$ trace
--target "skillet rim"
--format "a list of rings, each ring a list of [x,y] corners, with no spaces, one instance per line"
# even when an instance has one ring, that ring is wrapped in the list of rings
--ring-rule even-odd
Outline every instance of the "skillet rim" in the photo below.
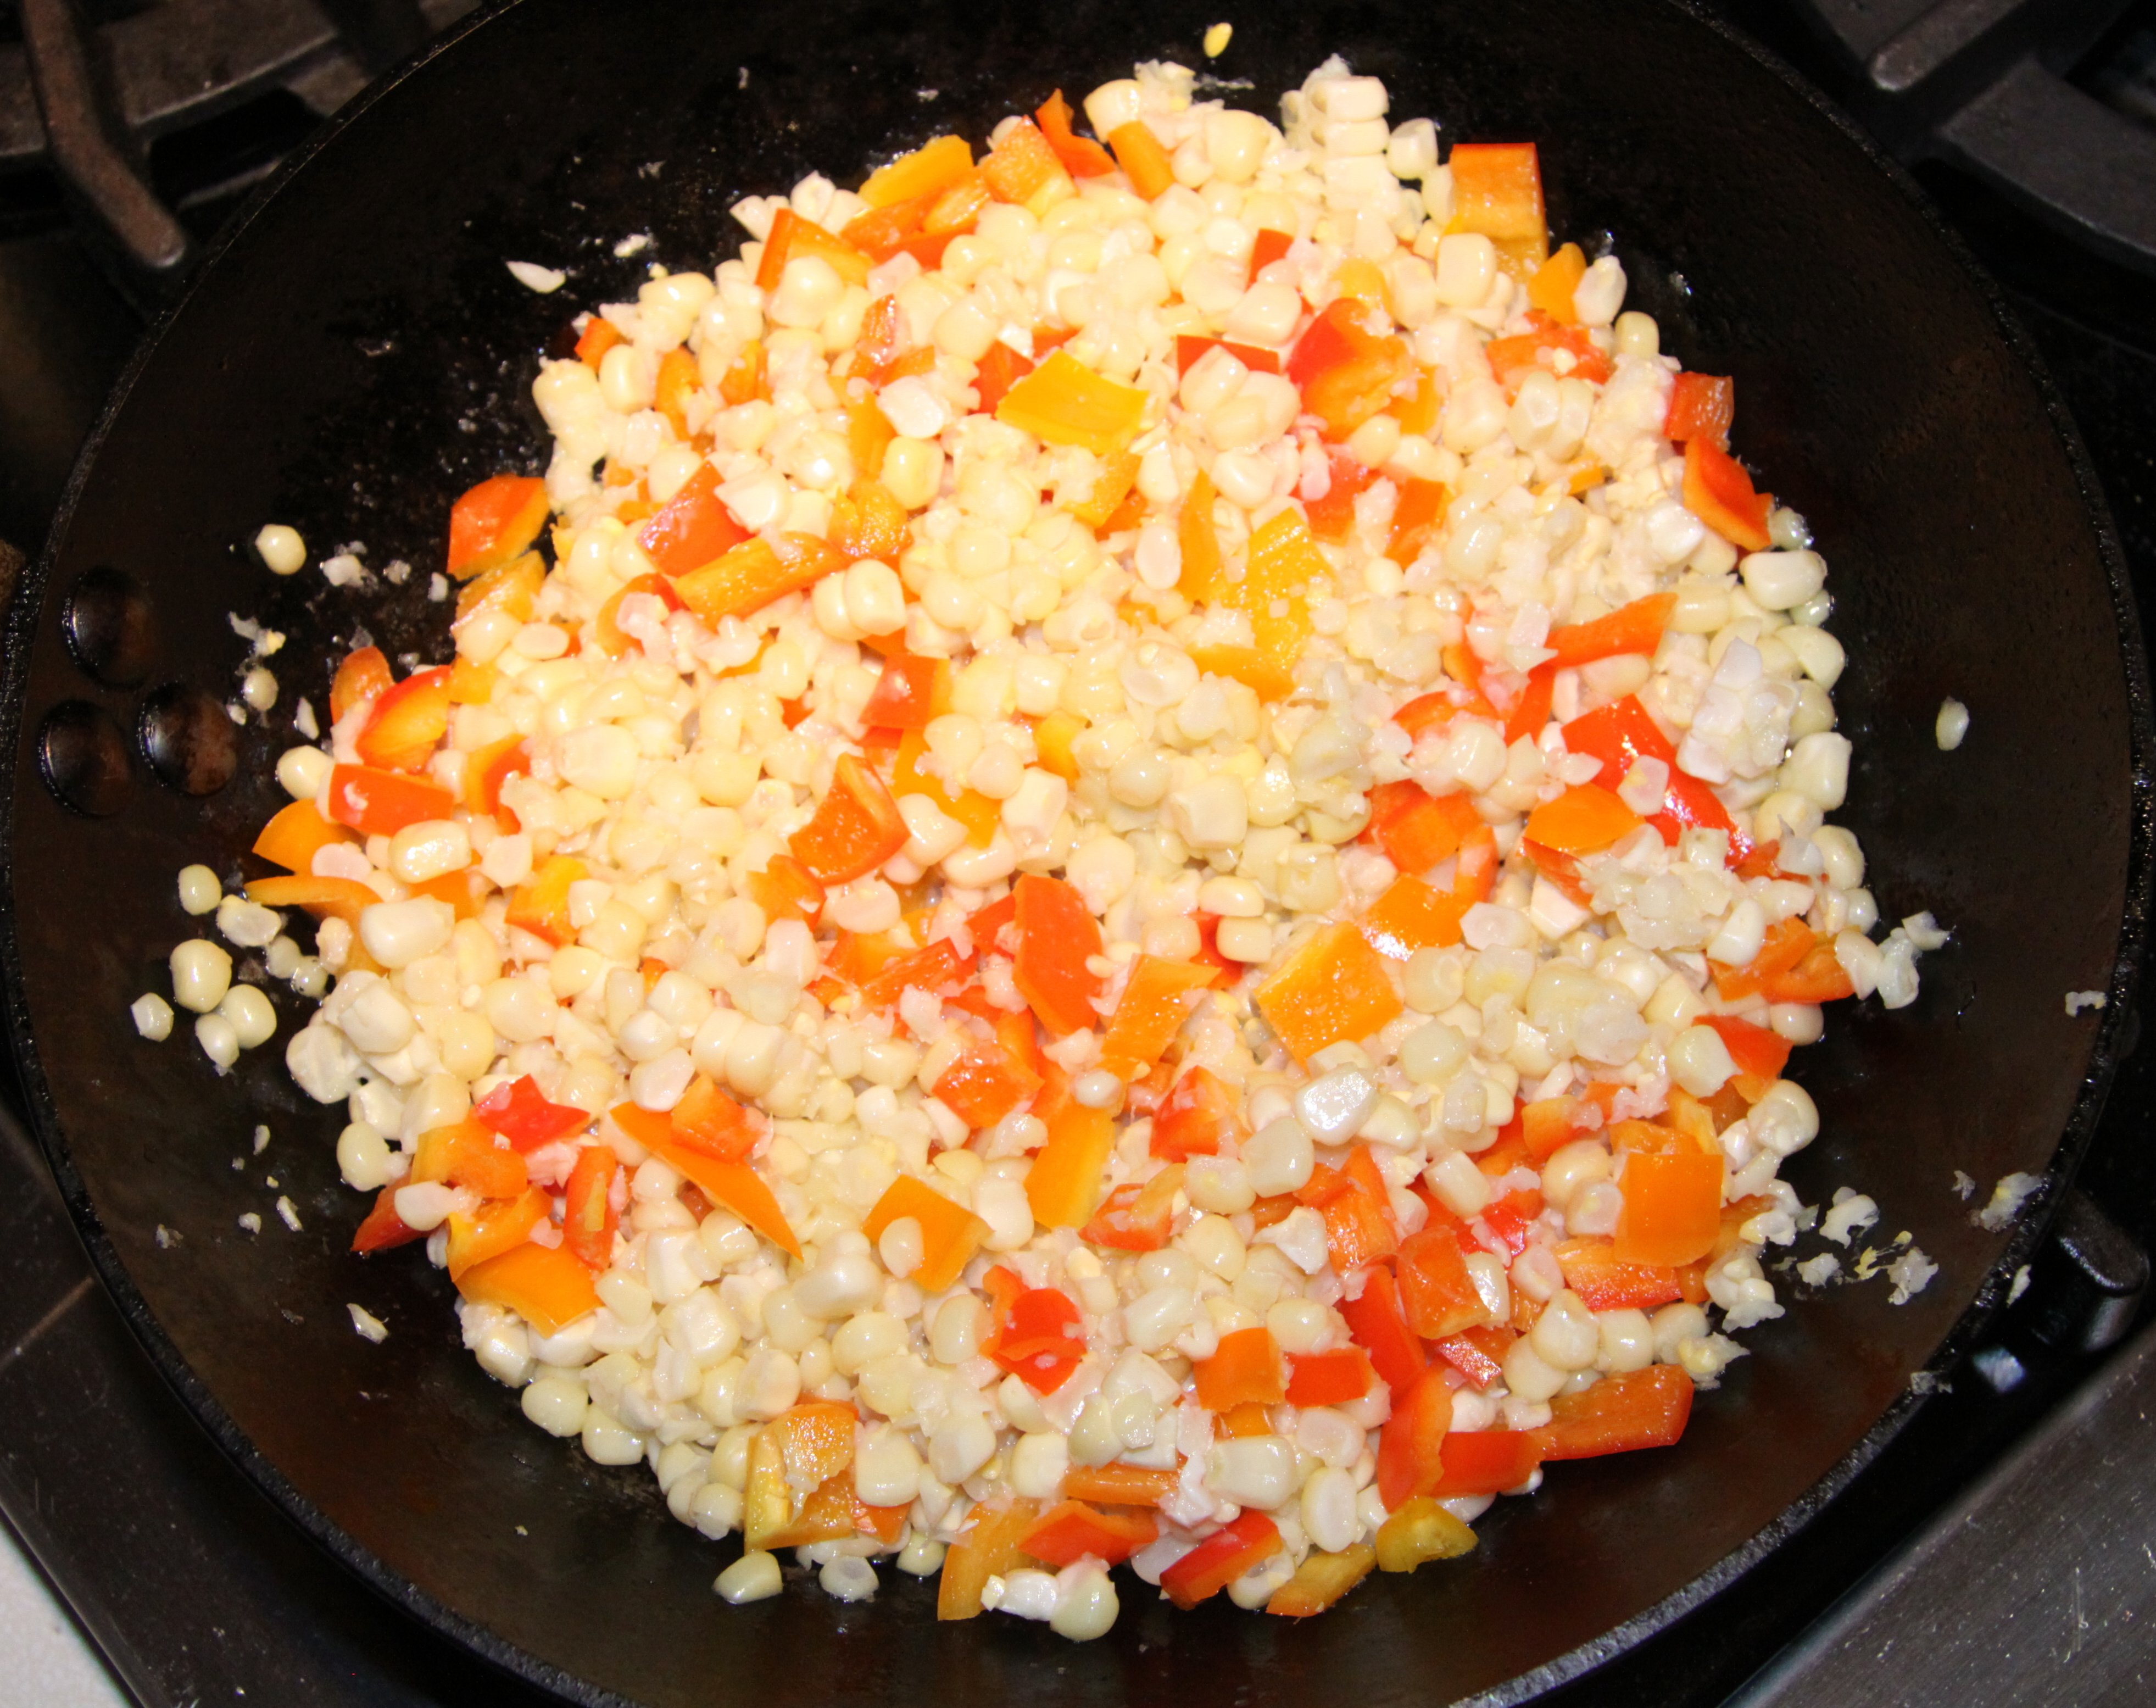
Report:
[[[1834,102],[1779,55],[1693,0],[1654,0],[1721,38],[1799,96],[1877,168],[1977,291],[2005,348],[2030,378],[2094,531],[2118,635],[2130,735],[2131,819],[2120,924],[2104,1010],[2074,1104],[2045,1171],[2035,1214],[2023,1216],[1963,1313],[1922,1368],[1935,1376],[1953,1368],[1974,1345],[2004,1300],[2004,1278],[2034,1256],[2085,1155],[2107,1098],[2141,975],[2156,867],[2156,718],[2138,606],[2108,504],[2076,424],[2041,356],[2005,296],[1916,180]],[[633,1700],[571,1675],[452,1609],[388,1565],[314,1505],[237,1424],[163,1330],[104,1228],[64,1136],[29,1023],[13,906],[14,813],[12,793],[0,799],[0,867],[8,893],[0,903],[0,980],[5,980],[4,1021],[36,1135],[95,1271],[152,1366],[234,1465],[291,1520],[378,1595],[506,1673],[592,1708],[635,1708]],[[4,671],[0,672],[0,750],[19,750],[31,656],[58,553],[108,433],[172,325],[263,208],[351,125],[414,73],[522,0],[487,0],[353,97],[288,156],[216,234],[188,286],[146,327],[75,459],[49,531],[4,617]],[[1804,1527],[1861,1474],[1915,1414],[1926,1396],[1905,1388],[1853,1447],[1771,1522],[1678,1590],[1592,1639],[1500,1685],[1459,1700],[1459,1708],[1512,1708],[1589,1673],[1692,1613]]]

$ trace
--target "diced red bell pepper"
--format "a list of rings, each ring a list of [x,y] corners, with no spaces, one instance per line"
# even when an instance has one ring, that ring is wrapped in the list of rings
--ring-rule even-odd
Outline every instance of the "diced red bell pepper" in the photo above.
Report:
[[[1478,1392],[1486,1390],[1492,1382],[1502,1377],[1504,1354],[1517,1336],[1510,1328],[1490,1325],[1470,1329],[1436,1343],[1435,1350],[1444,1361],[1462,1374]]]
[[[1325,496],[1305,501],[1304,508],[1312,532],[1317,538],[1337,544],[1345,541],[1353,529],[1355,498],[1377,480],[1378,472],[1337,448],[1328,453],[1330,481]]]
[[[858,755],[839,755],[830,788],[819,803],[813,819],[789,838],[791,853],[819,882],[827,887],[846,883],[874,871],[904,847],[908,836],[905,822],[882,779]]]
[[[1593,755],[1604,767],[1594,780],[1613,790],[1620,786],[1637,758],[1658,759],[1671,769],[1663,810],[1650,818],[1667,845],[1675,846],[1685,827],[1720,830],[1729,836],[1731,864],[1741,861],[1753,851],[1752,839],[1739,829],[1708,785],[1676,769],[1676,750],[1635,697],[1629,695],[1572,720],[1562,728],[1568,752]]]
[[[978,412],[993,414],[1011,388],[1033,371],[1035,363],[999,341],[993,344],[978,363],[974,386],[979,399]]]
[[[1654,1365],[1637,1371],[1608,1376],[1581,1392],[1561,1394],[1552,1401],[1552,1423],[1534,1432],[1543,1461],[1588,1458],[1675,1444],[1688,1423],[1695,1389],[1693,1381],[1676,1365]]]
[[[1451,491],[1444,483],[1410,476],[1401,485],[1384,555],[1403,567],[1412,565],[1443,524]]]
[[[1040,1076],[998,1041],[982,1039],[967,1044],[934,1083],[933,1093],[973,1130],[984,1130],[1024,1107],[1041,1086]]]
[[[719,476],[710,463],[701,463],[687,481],[645,522],[637,535],[638,543],[663,575],[672,577],[687,574],[718,558],[750,537],[718,496]]]
[[[1748,552],[1766,551],[1772,544],[1767,525],[1772,505],[1771,496],[1757,491],[1749,475],[1737,460],[1703,435],[1686,442],[1683,502],[1693,515],[1733,544]]]
[[[1427,1357],[1421,1342],[1407,1325],[1401,1307],[1398,1284],[1390,1268],[1379,1263],[1365,1271],[1363,1291],[1358,1298],[1342,1299],[1337,1307],[1347,1323],[1352,1337],[1368,1355],[1378,1376],[1398,1395],[1412,1385],[1427,1366]]]
[[[1559,626],[1550,631],[1545,643],[1556,655],[1549,662],[1560,668],[1574,666],[1609,657],[1629,654],[1653,654],[1658,649],[1676,600],[1673,591],[1650,594],[1590,621]]]
[[[548,1102],[529,1074],[494,1088],[473,1106],[473,1119],[509,1140],[513,1149],[526,1153],[583,1129],[594,1118],[579,1108]]]
[[[1172,1565],[1161,1575],[1160,1587],[1177,1606],[1188,1610],[1214,1594],[1282,1547],[1279,1534],[1272,1520],[1261,1512],[1249,1509]]]
[[[1036,1392],[1051,1392],[1062,1385],[1086,1354],[1081,1314],[1076,1304],[1060,1291],[1049,1288],[1025,1289],[1013,1272],[998,1266],[983,1278],[996,1302],[991,1334],[981,1350],[998,1365],[1017,1376]]]
[[[1733,379],[1686,371],[1676,375],[1663,428],[1664,435],[1673,442],[1682,444],[1696,437],[1703,438],[1720,450],[1727,450],[1735,409]]]
[[[747,1162],[766,1131],[762,1117],[747,1109],[722,1092],[708,1075],[697,1074],[669,1117],[670,1142],[727,1164]]]
[[[611,1203],[610,1187],[619,1162],[612,1147],[602,1143],[581,1149],[566,1185],[563,1242],[582,1262],[596,1271],[610,1266],[618,1216]]]
[[[403,1182],[393,1182],[380,1190],[369,1212],[356,1230],[351,1249],[357,1253],[368,1253],[424,1238],[426,1235],[405,1223],[394,1208],[394,1196]]]
[[[829,262],[848,285],[865,286],[871,265],[869,256],[844,238],[781,207],[776,214],[765,241],[756,281],[760,290],[774,291],[781,281],[786,265],[792,260],[816,255]]]
[[[1382,314],[1356,297],[1342,296],[1327,306],[1299,339],[1287,362],[1286,373],[1301,393],[1306,409],[1321,419],[1327,439],[1343,440],[1386,406],[1396,385],[1412,373],[1413,365],[1405,342],[1384,332]]]
[[[1791,1052],[1791,1043],[1769,1030],[1729,1016],[1705,1016],[1700,1022],[1712,1028],[1722,1037],[1742,1078],[1755,1082],[1755,1088],[1746,1090],[1747,1101],[1756,1101],[1770,1083],[1782,1076]]]
[[[1153,1155],[1179,1162],[1193,1155],[1216,1155],[1224,1135],[1240,1141],[1249,1133],[1238,1112],[1235,1094],[1218,1077],[1203,1067],[1192,1067],[1178,1079],[1154,1115],[1149,1148]]]
[[[329,783],[316,802],[326,819],[356,828],[366,835],[391,836],[410,824],[454,817],[456,799],[449,790],[413,777],[371,767],[339,764],[332,769]]]
[[[1533,1475],[1543,1456],[1538,1432],[1487,1430],[1447,1436],[1441,1447],[1442,1470],[1434,1486],[1424,1491],[1440,1498],[1502,1493],[1522,1485]]]
[[[1370,817],[1366,834],[1373,838],[1400,871],[1419,877],[1457,853],[1466,838],[1483,824],[1464,792],[1434,797],[1409,778],[1378,785],[1369,792]]]
[[[1249,278],[1253,280],[1268,266],[1284,258],[1292,246],[1294,239],[1291,234],[1271,228],[1262,228],[1255,234],[1250,258]]]
[[[813,925],[819,920],[825,898],[824,887],[800,860],[789,854],[772,855],[762,873],[749,872],[744,887],[750,898],[757,903],[768,920],[792,918]]]
[[[1598,383],[1608,381],[1614,369],[1584,328],[1561,325],[1537,311],[1530,311],[1527,317],[1531,331],[1492,341],[1484,347],[1494,374],[1509,398],[1515,398],[1526,378],[1539,369],[1559,378],[1572,377]]]
[[[1178,376],[1187,373],[1190,366],[1213,347],[1223,347],[1247,368],[1276,374],[1281,371],[1279,354],[1272,350],[1202,335],[1178,333],[1176,342],[1176,359]]]
[[[450,513],[446,568],[451,576],[461,582],[517,557],[532,543],[546,523],[550,507],[543,480],[503,474],[482,481],[456,499]]]
[[[1158,1524],[1151,1513],[1142,1510],[1106,1511],[1068,1499],[1045,1513],[1019,1541],[1022,1551],[1055,1570],[1065,1567],[1089,1556],[1113,1567],[1158,1537]]]
[[[1503,1243],[1512,1257],[1517,1258],[1532,1239],[1532,1226],[1544,1207],[1540,1191],[1527,1188],[1509,1194],[1482,1212],[1483,1221]]]
[[[1368,1355],[1359,1346],[1352,1345],[1326,1351],[1288,1356],[1289,1374],[1286,1393],[1287,1402],[1298,1407],[1336,1406],[1358,1400],[1368,1393],[1377,1376]]]
[[[1414,1495],[1433,1493],[1443,1474],[1442,1453],[1450,1426],[1453,1391],[1442,1370],[1426,1370],[1404,1392],[1395,1392],[1391,1415],[1382,1428],[1378,1457],[1377,1483],[1384,1506],[1392,1510]]]
[[[1567,1286],[1593,1311],[1626,1309],[1652,1309],[1678,1300],[1682,1294],[1674,1267],[1618,1263],[1610,1241],[1604,1238],[1581,1237],[1563,1241],[1555,1250]]]

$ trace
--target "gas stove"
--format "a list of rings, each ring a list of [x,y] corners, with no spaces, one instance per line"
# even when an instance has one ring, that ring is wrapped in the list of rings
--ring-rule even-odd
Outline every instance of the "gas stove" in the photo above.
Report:
[[[1868,1469],[1763,1563],[1659,1633],[1545,1700],[1604,1708],[1799,1708],[1853,1701],[2143,1701],[2156,1664],[2156,1596],[2143,1553],[2142,1491],[2156,1462],[2156,1328],[2138,1328],[2156,1227],[2156,1158],[2142,1138],[2156,1104],[2156,1049],[2127,1053],[2103,1124],[2025,1295]],[[36,1147],[23,1135],[11,1065],[0,1059],[0,1510],[127,1690],[146,1705],[236,1700],[362,1705],[525,1704],[542,1700],[378,1598],[290,1525],[228,1463],[157,1376],[95,1281]],[[470,8],[471,0],[21,0],[0,13],[0,598],[45,534],[74,452],[145,321],[182,285],[219,226],[294,146],[372,77]],[[1715,8],[1830,90],[1917,177],[2008,291],[2072,410],[2112,507],[2148,620],[2156,615],[2156,13],[2112,0],[1729,0]]]

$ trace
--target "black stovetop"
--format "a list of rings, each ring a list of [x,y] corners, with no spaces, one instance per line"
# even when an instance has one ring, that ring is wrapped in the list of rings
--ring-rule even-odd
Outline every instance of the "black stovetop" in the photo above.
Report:
[[[23,1134],[11,1066],[0,1060],[0,1509],[133,1694],[147,1705],[250,1700],[341,1705],[519,1705],[542,1700],[377,1598],[293,1526],[226,1460],[154,1373],[93,1277],[36,1146]],[[2052,1450],[2069,1403],[2148,1360],[2060,1349],[2044,1335],[2087,1278],[2056,1249],[1987,1347],[1808,1528],[1694,1613],[1548,1700],[1576,1708],[1707,1707],[1740,1700],[1797,1703],[1825,1637],[1907,1617],[1872,1574],[1916,1536],[1917,1560],[2028,1452]],[[2146,624],[2156,615],[2156,275],[2073,246],[2047,219],[1933,150],[1917,173],[2008,291],[2080,425],[2129,558]],[[61,217],[62,202],[35,173],[10,172],[23,126],[8,114],[12,15],[0,8],[0,541],[36,550],[74,453],[141,327],[138,314]],[[437,24],[464,5],[387,0],[298,1],[312,22],[281,37],[288,74],[314,105],[271,78],[161,145],[158,180],[195,244],[206,239],[254,177],[355,75],[321,32],[331,17],[367,44],[346,59],[374,61],[420,17]],[[2156,1153],[2143,1139],[2156,1104],[2156,1049],[2128,1055],[2080,1180],[2083,1235],[2123,1234],[2112,1257],[2156,1248]],[[1980,0],[1810,5],[1809,23],[1778,0],[1732,0],[1718,8],[1841,94],[1863,94],[1830,29],[1842,13],[1982,15],[2015,10]],[[2156,121],[2156,42],[2133,15],[2064,70],[2112,110]],[[254,16],[282,0],[114,0],[83,12],[127,22],[158,11]],[[2130,1608],[2111,1634],[2128,1642],[2156,1622]]]

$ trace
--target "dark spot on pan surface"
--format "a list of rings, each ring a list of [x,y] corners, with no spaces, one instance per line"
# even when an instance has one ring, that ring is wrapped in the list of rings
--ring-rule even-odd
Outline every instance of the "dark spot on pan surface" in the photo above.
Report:
[[[642,1470],[603,1471],[536,1430],[458,1347],[447,1279],[408,1254],[352,1260],[343,1250],[361,1201],[336,1184],[337,1111],[309,1104],[285,1075],[275,1045],[218,1082],[183,1038],[161,1047],[133,1037],[125,1006],[180,938],[193,934],[172,901],[172,873],[191,859],[241,864],[259,824],[282,802],[271,776],[302,694],[321,710],[329,663],[362,625],[393,656],[448,656],[447,610],[427,599],[448,506],[465,486],[501,470],[543,467],[545,437],[527,383],[538,356],[577,307],[631,296],[651,262],[701,268],[742,234],[726,211],[814,168],[854,183],[874,162],[939,131],[986,129],[1060,85],[1073,98],[1161,54],[1200,65],[1209,11],[1178,3],[1021,9],[924,2],[724,14],[642,0],[609,8],[604,28],[569,0],[526,0],[423,64],[357,113],[259,208],[177,314],[102,430],[45,570],[54,588],[101,563],[137,568],[157,605],[158,669],[222,683],[244,656],[226,614],[250,615],[289,635],[271,725],[235,726],[229,782],[211,796],[138,790],[127,811],[94,824],[50,800],[34,763],[18,766],[8,831],[14,1016],[40,1124],[102,1268],[161,1368],[268,1490],[377,1587],[506,1664],[586,1700],[706,1701],[716,1680],[776,1704],[983,1695],[1050,1702],[1505,1697],[1584,1664],[1659,1620],[1810,1511],[1900,1402],[1908,1375],[1974,1332],[1964,1314],[2002,1242],[1973,1230],[1940,1182],[1958,1166],[1980,1181],[2070,1156],[2106,1068],[2098,1026],[2061,1014],[2060,992],[2105,985],[2141,911],[2140,868],[2128,870],[2136,747],[2145,720],[2137,642],[2123,646],[2108,552],[2045,396],[1948,248],[1856,145],[1742,50],[1660,5],[1313,7],[1240,20],[1227,59],[1254,106],[1293,84],[1328,52],[1390,83],[1398,115],[1430,113],[1449,139],[1542,142],[1553,219],[1562,232],[1608,230],[1666,346],[1688,365],[1738,377],[1738,449],[1814,522],[1852,663],[1836,694],[1845,726],[1866,734],[1851,805],[1886,917],[1929,908],[1958,930],[1943,977],[1913,1010],[1840,1016],[1799,1072],[1820,1099],[1826,1135],[1791,1170],[1807,1201],[1847,1181],[1877,1196],[1946,1270],[1898,1311],[1881,1289],[1841,1289],[1748,1336],[1738,1365],[1677,1449],[1553,1472],[1533,1502],[1501,1503],[1470,1561],[1367,1584],[1338,1613],[1306,1626],[1220,1608],[1170,1618],[1126,1579],[1126,1614],[1109,1639],[1075,1649],[1034,1627],[988,1618],[940,1628],[932,1587],[887,1571],[877,1602],[837,1617],[813,1592],[735,1611],[709,1588],[732,1546],[716,1549],[665,1515]],[[347,1207],[289,1240],[231,1238],[230,1135],[276,1126],[294,1201]],[[315,562],[348,542],[377,569],[403,558],[410,581],[275,580],[228,546],[269,519],[300,527]],[[83,695],[57,602],[18,614],[10,715]],[[1959,754],[1940,754],[1930,719],[1947,692],[1979,713]],[[2032,825],[2072,824],[2063,845],[1998,835],[1998,803]],[[562,292],[540,296],[510,276],[505,260],[568,269]],[[346,1324],[355,1299],[393,1325],[376,1348]],[[82,874],[97,872],[100,928],[85,956]],[[1984,1000],[1953,1026],[1938,995],[1965,990]],[[617,258],[622,237],[649,232],[644,254]]]

